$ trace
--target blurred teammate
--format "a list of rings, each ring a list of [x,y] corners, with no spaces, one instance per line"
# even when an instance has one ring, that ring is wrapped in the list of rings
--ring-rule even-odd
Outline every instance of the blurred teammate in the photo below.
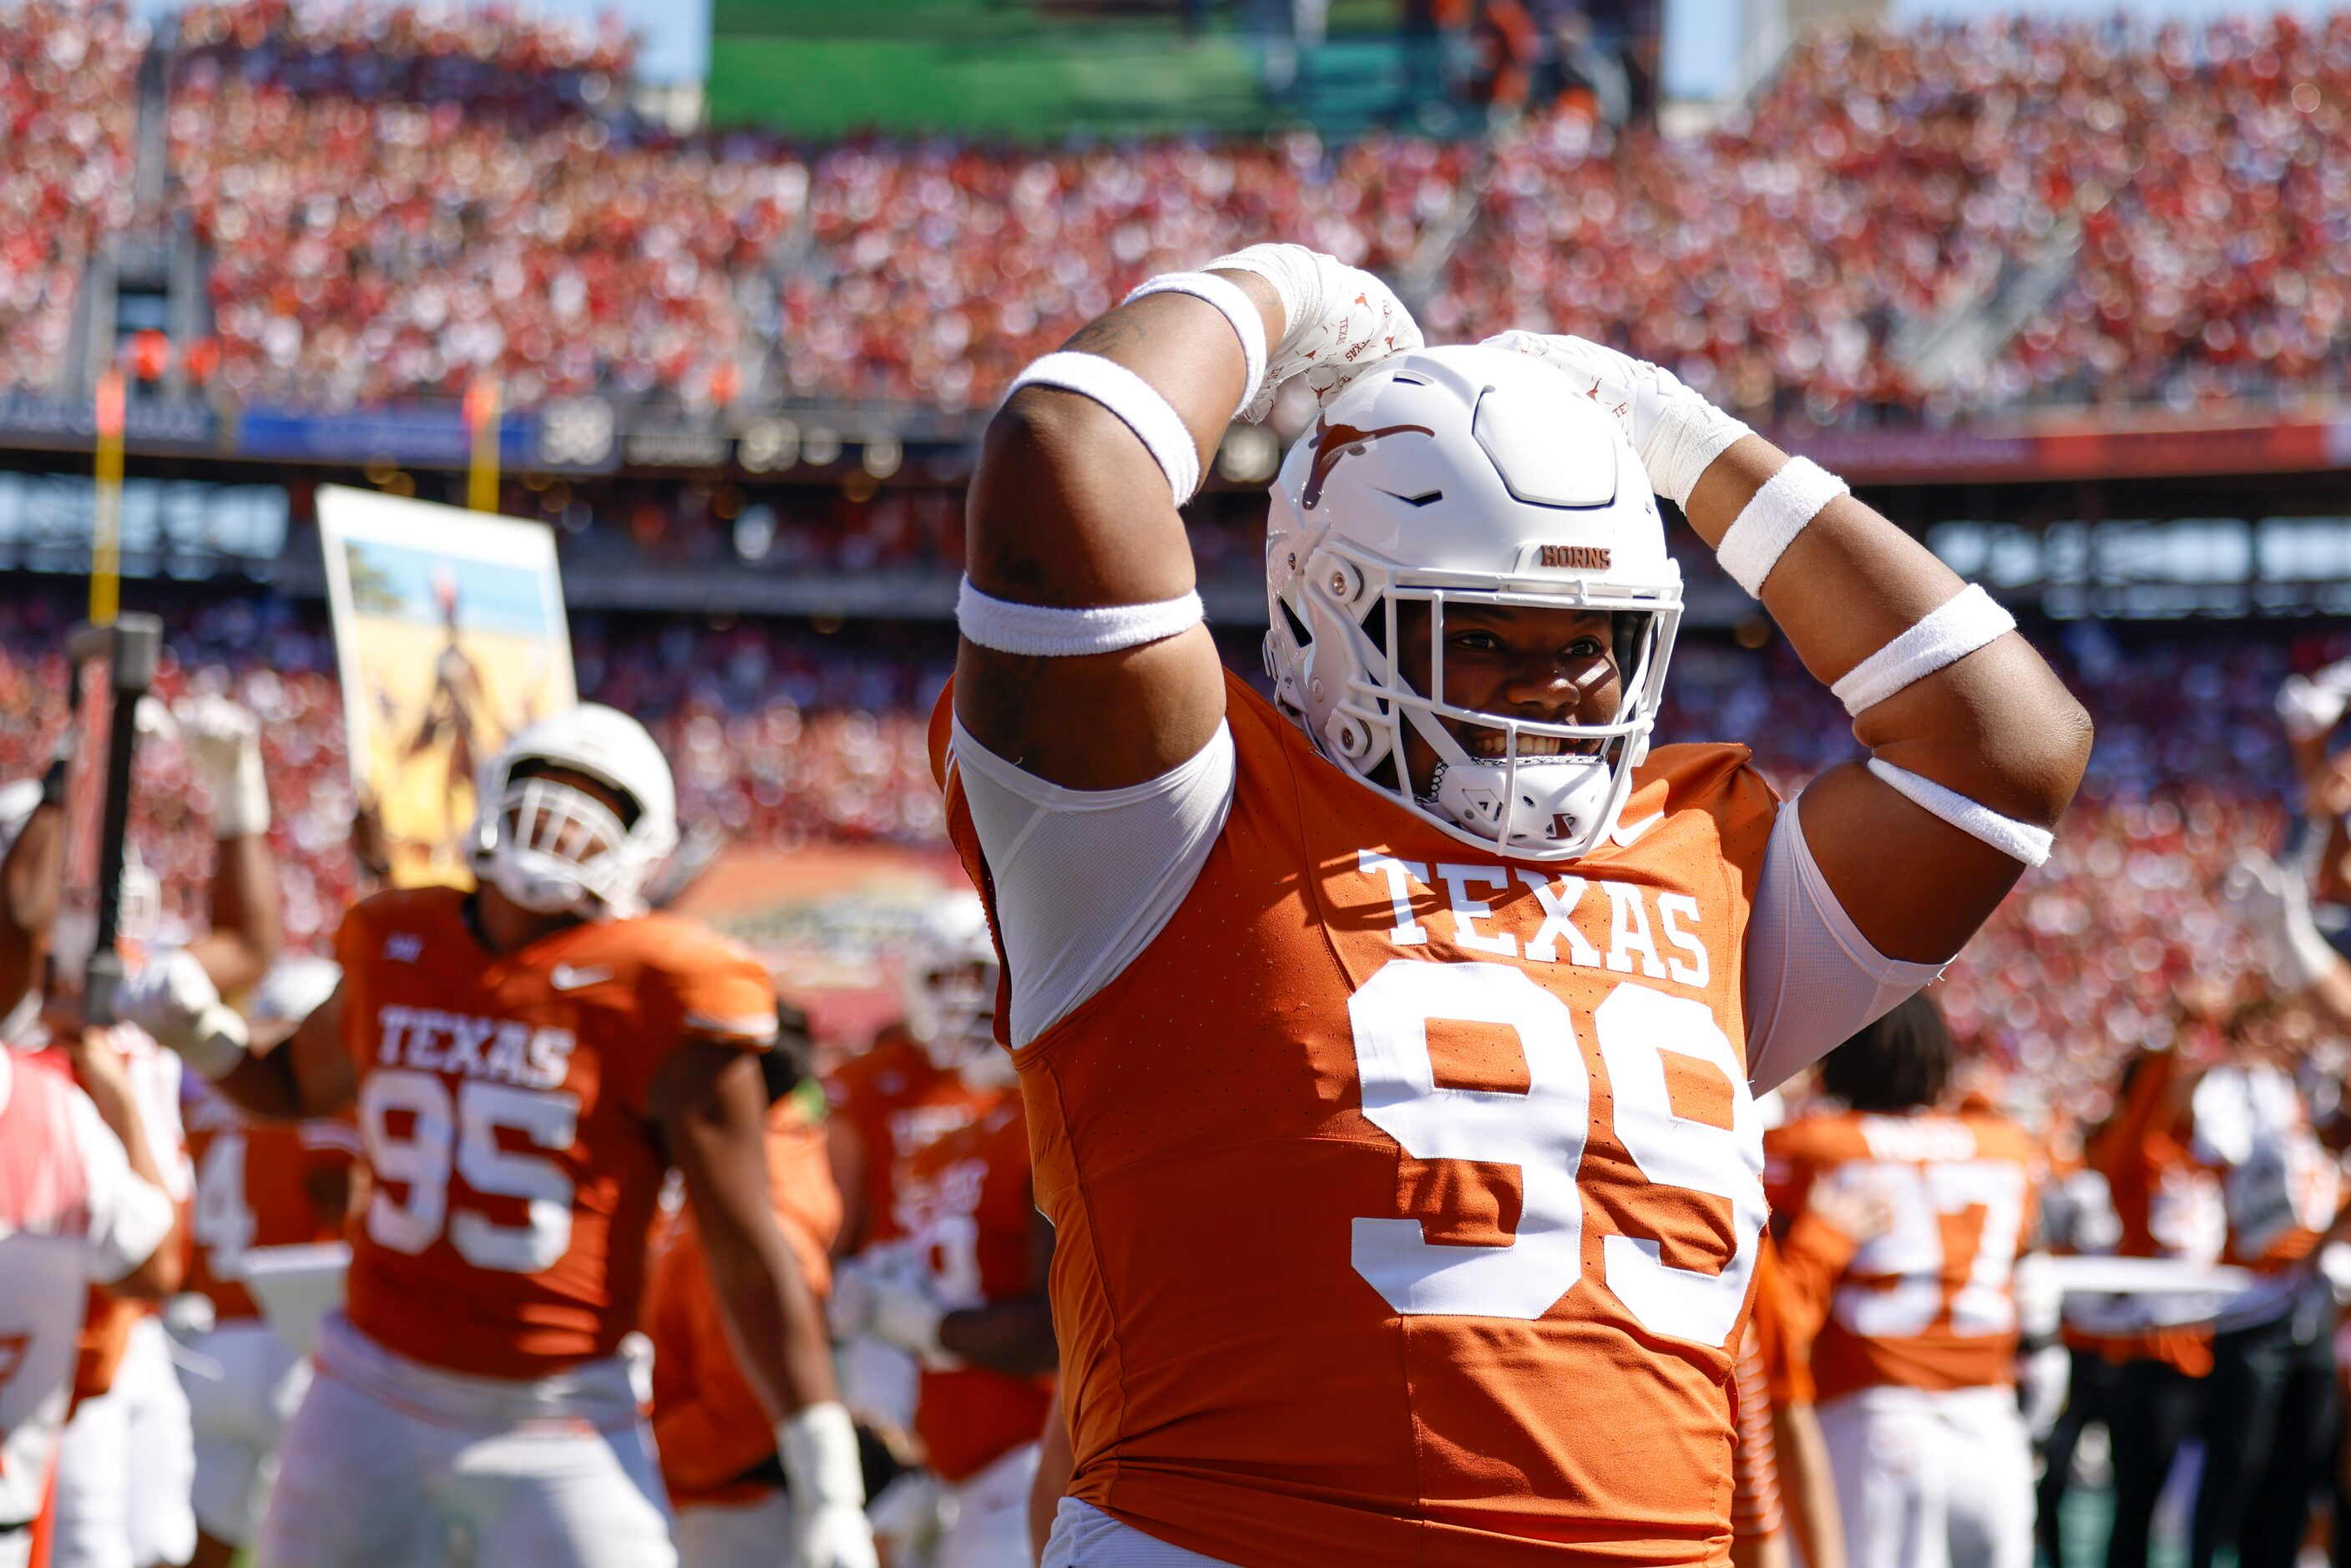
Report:
[[[399,1563],[458,1551],[486,1563],[657,1565],[674,1561],[668,1521],[618,1343],[638,1322],[649,1224],[666,1166],[680,1168],[718,1292],[770,1416],[795,1503],[790,1560],[817,1568],[871,1564],[853,1430],[833,1391],[822,1319],[773,1216],[763,1164],[766,1097],[755,1056],[776,1034],[773,988],[749,956],[697,926],[641,911],[641,888],[675,838],[674,782],[652,737],[624,714],[590,705],[530,727],[485,768],[474,850],[480,887],[382,892],[352,908],[337,936],[342,985],[276,1052],[251,1056],[236,1016],[191,986],[167,1040],[250,1113],[277,1119],[329,1115],[356,1103],[372,1193],[356,1230],[347,1309],[320,1330],[318,1375],[293,1422],[256,1558],[266,1568]]]
[[[179,944],[162,928],[161,884],[134,859],[126,866],[120,935],[125,958],[147,966],[116,998],[120,1020],[102,1033],[123,1058],[157,1168],[175,1202],[189,1203],[194,1187],[182,1115],[182,1066],[152,1038],[157,1003],[172,973],[203,987],[239,993],[261,977],[280,946],[278,883],[267,841],[271,810],[256,718],[227,696],[208,695],[188,697],[167,710],[159,703],[141,702],[139,719],[143,743],[177,744],[210,806],[218,856],[208,889],[208,925]],[[160,1319],[146,1301],[109,1298],[94,1294],[77,1378],[77,1402],[59,1459],[54,1561],[57,1568],[136,1568],[187,1562],[196,1547],[197,1523],[191,1503],[194,1460],[191,1414]],[[60,989],[49,998],[68,1039],[79,1030],[73,998],[96,936],[93,909],[61,910],[49,942],[53,976]]]
[[[1940,1113],[1953,1063],[1953,1046],[1932,1000],[1917,995],[1855,1035],[1823,1062],[1822,1085],[1846,1108],[1805,1117],[1766,1135],[1769,1180],[1783,1257],[1812,1338],[1808,1346],[1851,1563],[1865,1568],[2029,1568],[2033,1557],[2032,1453],[2014,1388],[2020,1322],[2011,1271],[2034,1222],[2033,1152],[2022,1131],[1988,1113]]]
[[[2260,1282],[2225,1307],[2216,1321],[2199,1426],[2206,1452],[2189,1553],[2191,1568],[2208,1568],[2220,1548],[2233,1545],[2241,1568],[2289,1568],[2301,1547],[2316,1488],[2329,1478],[2335,1398],[2333,1338],[2338,1316],[2329,1283],[2314,1267],[2316,1247],[2343,1207],[2341,1169],[2317,1142],[2292,1071],[2302,1049],[2288,1029],[2296,1020],[2293,1010],[2265,998],[2241,1008],[2230,1021],[2231,1058],[2203,1074],[2192,1090],[2193,1154],[2220,1173],[2228,1231],[2223,1260],[2254,1270]]]
[[[946,1489],[944,1530],[934,1560],[939,1568],[1022,1568],[1029,1561],[1026,1507],[1039,1465],[1040,1425],[1051,1401],[1057,1354],[1047,1288],[1054,1237],[1034,1204],[1027,1124],[1019,1092],[1006,1083],[977,1121],[926,1145],[908,1161],[899,1203],[905,1239],[846,1267],[834,1311],[837,1333],[872,1335],[916,1355],[922,1367],[915,1421],[928,1470]],[[973,1045],[988,1062],[1008,1063],[988,1037],[983,1030]]]
[[[2145,1568],[2155,1511],[2181,1445],[2196,1435],[2206,1375],[2211,1367],[2210,1298],[2141,1292],[2108,1297],[2076,1297],[2066,1305],[2067,1339],[2074,1351],[2064,1442],[2053,1444],[2040,1497],[2041,1508],[2053,1512],[2072,1460],[2072,1439],[2088,1418],[2104,1423],[2111,1442],[2114,1512],[2105,1547],[2106,1568]],[[2141,1051],[2126,1062],[2114,1113],[2089,1136],[2084,1153],[2094,1198],[2072,1226],[2073,1250],[2134,1258],[2171,1259],[2199,1268],[2220,1262],[2227,1232],[2220,1182],[2191,1153],[2190,1096],[2197,1071],[2175,1049]],[[2043,1521],[2043,1540],[2055,1540],[2054,1520]]]
[[[103,1284],[119,1297],[153,1302],[175,1289],[181,1274],[176,1208],[162,1186],[120,1057],[96,1034],[76,1034],[61,1051],[39,1057],[0,1049],[0,1568],[20,1568],[31,1559],[35,1521],[52,1476],[90,1284]]]
[[[652,1424],[664,1479],[675,1513],[680,1568],[765,1568],[776,1562],[778,1542],[790,1539],[792,1513],[773,1424],[739,1365],[694,1218],[683,1214],[655,1254],[648,1296],[647,1330],[653,1346]],[[829,1249],[841,1221],[841,1205],[829,1171],[824,1127],[812,1112],[806,1077],[810,1059],[806,1015],[787,1005],[778,1009],[778,1043],[760,1061],[768,1107],[766,1147],[769,1197],[778,1224],[812,1292],[823,1296],[831,1288]]]
[[[2038,857],[2086,757],[2086,720],[2033,653],[1918,544],[1656,370],[1578,340],[1514,334],[1492,346],[1430,350],[1384,285],[1298,246],[1260,246],[1154,284],[1025,371],[991,428],[971,493],[958,674],[938,721],[950,826],[1000,936],[1040,1199],[1057,1231],[1052,1291],[1075,1467],[1047,1562],[1668,1563],[1715,1557],[1729,1543],[1731,1355],[1764,1213],[1750,1079],[1769,1088],[1927,979]],[[1855,711],[1876,760],[1831,770],[1783,811],[1737,747],[1648,747],[1681,601],[1651,490],[1674,499]],[[1229,421],[1301,372],[1324,404],[1274,487],[1268,549],[1271,706],[1222,670],[1201,613],[1181,514]]]
[[[825,1083],[831,1112],[827,1128],[832,1169],[845,1208],[835,1255],[849,1258],[904,1238],[900,1186],[907,1164],[925,1146],[964,1126],[1006,1092],[1011,1073],[988,1035],[996,1004],[998,961],[979,897],[963,890],[927,904],[911,943],[902,977],[905,1015],[864,1053],[839,1066]],[[848,1341],[843,1358],[843,1396],[892,1449],[911,1455],[918,1368],[904,1348],[860,1334]]]
[[[340,1239],[352,1196],[352,1166],[361,1155],[356,1130],[347,1119],[313,1119],[291,1126],[254,1124],[225,1095],[197,1085],[184,1108],[195,1182],[188,1291],[209,1304],[211,1325],[189,1337],[179,1365],[193,1432],[193,1509],[198,1528],[195,1568],[222,1568],[251,1542],[276,1471],[278,1444],[311,1379],[310,1362],[267,1323],[242,1281],[246,1256],[256,1249]],[[329,960],[297,956],[275,964],[244,1006],[255,1052],[272,1051],[334,991],[340,971]]]

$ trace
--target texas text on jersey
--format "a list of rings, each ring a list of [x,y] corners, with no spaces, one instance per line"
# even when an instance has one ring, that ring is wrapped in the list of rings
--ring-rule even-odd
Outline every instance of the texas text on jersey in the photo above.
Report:
[[[900,1237],[898,1181],[908,1161],[935,1140],[966,1126],[1001,1090],[971,1087],[954,1069],[941,1066],[904,1027],[893,1027],[879,1036],[870,1051],[843,1063],[826,1078],[825,1090],[831,1117],[854,1128],[863,1148],[857,1207],[864,1224],[854,1244],[859,1248]]]
[[[744,951],[700,928],[657,915],[571,925],[502,957],[485,951],[464,915],[465,894],[437,888],[381,893],[350,910],[336,941],[345,975],[343,1041],[360,1077],[357,1113],[374,1190],[355,1228],[347,1312],[351,1323],[381,1344],[429,1366],[491,1377],[528,1380],[611,1353],[637,1320],[648,1229],[666,1162],[653,1135],[648,1095],[657,1068],[691,1038],[763,1046],[775,1032],[774,992],[763,969]]]
[[[1166,931],[1112,982],[1018,1053],[1033,1130],[1038,1200],[1056,1229],[1053,1294],[1076,1467],[1070,1494],[1164,1540],[1230,1562],[1680,1563],[1719,1553],[1729,1541],[1732,1354],[1763,1216],[1761,1130],[1747,1083],[1739,955],[1777,801],[1737,746],[1660,747],[1635,777],[1621,834],[1564,872],[1484,855],[1340,773],[1248,685],[1228,678],[1237,785],[1223,836]],[[990,886],[958,776],[947,776],[950,825],[976,884]],[[1192,1197],[1176,1208],[1160,1201],[1173,1181]]]
[[[930,1144],[910,1160],[900,1197],[900,1225],[927,1266],[941,1305],[952,1312],[1031,1292],[1035,1207],[1031,1197],[1027,1123],[1018,1092],[998,1090],[994,1101],[971,1124]],[[1012,1449],[1036,1441],[1052,1395],[1052,1378],[1020,1378],[977,1366],[925,1364],[920,1380],[916,1424],[930,1470],[950,1484],[962,1483]]]

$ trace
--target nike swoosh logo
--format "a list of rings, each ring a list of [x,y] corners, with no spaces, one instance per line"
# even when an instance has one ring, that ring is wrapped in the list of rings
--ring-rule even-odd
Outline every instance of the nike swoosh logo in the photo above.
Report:
[[[1611,831],[1609,837],[1617,846],[1627,848],[1662,820],[1664,813],[1660,810],[1635,823],[1621,823]]]
[[[580,967],[559,963],[549,973],[549,983],[557,991],[568,991],[607,981],[612,977],[612,970],[608,967]]]

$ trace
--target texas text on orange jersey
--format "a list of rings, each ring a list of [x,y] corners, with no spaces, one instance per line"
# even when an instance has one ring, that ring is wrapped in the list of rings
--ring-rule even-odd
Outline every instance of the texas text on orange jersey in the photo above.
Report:
[[[1802,1118],[1766,1135],[1773,1213],[1792,1218],[1781,1242],[1788,1281],[1813,1281],[1816,1299],[1796,1311],[1821,1323],[1810,1354],[1818,1398],[1823,1404],[1861,1388],[1888,1385],[1935,1390],[2012,1383],[2019,1324],[2012,1268],[2033,1223],[2038,1153],[2023,1131],[1991,1113],[1877,1115],[1842,1112]],[[1815,1182],[1853,1181],[1886,1205],[1889,1228],[1855,1244],[1805,1205]]]
[[[1057,1230],[1051,1287],[1076,1464],[1072,1495],[1153,1536],[1231,1562],[1680,1563],[1724,1556],[1730,1538],[1732,1354],[1763,1216],[1760,1127],[1742,1057],[1741,943],[1777,801],[1737,746],[1659,747],[1641,768],[1612,842],[1567,868],[1508,862],[1448,835],[1343,775],[1244,683],[1227,680],[1238,780],[1222,836],[1167,928],[1111,983],[1018,1053],[1035,1150],[1037,1197]],[[990,886],[959,780],[948,779],[949,822],[976,885]]]
[[[919,1151],[909,1163],[900,1194],[900,1226],[924,1255],[943,1305],[952,1312],[1029,1294],[1032,1289],[1036,1212],[1030,1182],[1027,1121],[1017,1091],[1000,1091],[975,1122]],[[1053,1379],[1016,1377],[977,1367],[925,1365],[921,1375],[916,1422],[929,1469],[950,1484],[961,1483],[1016,1448],[1036,1440],[1052,1396]]]
[[[774,1459],[777,1440],[773,1421],[737,1364],[693,1215],[685,1210],[656,1248],[645,1328],[654,1345],[653,1424],[662,1471],[674,1507],[754,1502],[769,1490],[766,1480],[746,1476]],[[797,1096],[787,1095],[770,1106],[765,1129],[769,1196],[778,1224],[811,1291],[821,1298],[831,1288],[830,1253],[842,1214],[826,1152],[824,1129],[807,1116]]]
[[[825,1088],[833,1121],[852,1126],[865,1151],[861,1181],[864,1231],[851,1243],[861,1247],[899,1237],[897,1185],[906,1162],[928,1144],[967,1124],[998,1091],[971,1088],[956,1071],[938,1066],[921,1044],[898,1027],[879,1035],[871,1050],[843,1063],[826,1078]]]
[[[648,1227],[665,1166],[650,1124],[649,1093],[659,1066],[691,1038],[761,1049],[775,1032],[775,995],[758,963],[708,931],[659,915],[574,925],[501,957],[484,951],[465,919],[463,893],[435,888],[379,893],[348,913],[336,943],[344,975],[344,1043],[359,1072],[358,1115],[373,1188],[355,1230],[347,1312],[352,1323],[383,1346],[428,1365],[479,1375],[531,1379],[609,1353],[638,1320]]]
[[[331,1241],[344,1234],[340,1218],[323,1218],[310,1193],[318,1173],[341,1171],[361,1157],[357,1131],[347,1120],[321,1117],[289,1126],[251,1125],[225,1094],[197,1087],[183,1104],[190,1153],[195,1170],[195,1196],[191,1225],[193,1250],[184,1289],[209,1299],[218,1322],[258,1318],[259,1309],[241,1281],[245,1254],[253,1249]]]

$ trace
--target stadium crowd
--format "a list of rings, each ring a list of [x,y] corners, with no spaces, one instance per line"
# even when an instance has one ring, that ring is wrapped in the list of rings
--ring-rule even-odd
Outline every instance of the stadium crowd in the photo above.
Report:
[[[2050,864],[2034,872],[1958,962],[1939,993],[1956,1033],[2055,1110],[2086,1121],[2104,1113],[2118,1061],[2174,1028],[2173,995],[2185,986],[2233,983],[2253,962],[2219,904],[2221,874],[2244,848],[2280,849],[2297,784],[2269,701],[2282,676],[2351,651],[2342,636],[2246,637],[2197,645],[2161,641],[2121,650],[2105,631],[2084,622],[2047,645],[2100,727],[2091,776]],[[825,840],[937,845],[945,833],[926,756],[927,709],[953,659],[944,629],[904,626],[831,634],[745,620],[724,629],[587,617],[572,628],[580,692],[646,716],[674,763],[684,822],[780,848]],[[175,624],[160,695],[230,692],[261,716],[291,943],[322,943],[351,894],[350,792],[330,643],[317,613],[277,599],[228,599]],[[1757,736],[1761,763],[1784,792],[1855,749],[1843,712],[1782,646],[1763,653],[1692,637],[1677,653],[1661,737]],[[0,610],[0,779],[36,775],[62,727],[61,617],[47,602],[19,600]],[[168,907],[186,914],[211,862],[204,804],[177,747],[160,744],[143,752],[138,844],[164,883]],[[1255,643],[1236,636],[1226,649],[1237,668],[1255,664]]]
[[[1811,35],[1751,100],[1703,136],[1610,129],[1571,102],[1500,128],[1487,144],[1381,133],[1334,145],[1302,131],[1253,142],[1164,139],[1012,151],[949,138],[800,146],[740,131],[682,140],[634,120],[619,102],[630,57],[622,38],[491,11],[458,22],[403,7],[290,9],[277,0],[238,0],[183,14],[170,75],[166,201],[212,248],[214,335],[186,361],[241,399],[361,404],[457,392],[479,371],[496,371],[515,405],[584,392],[705,406],[785,397],[985,407],[1016,369],[1145,275],[1275,233],[1393,275],[1424,268],[1421,318],[1437,339],[1468,340],[1510,326],[1575,329],[1659,361],[1726,403],[1778,419],[1948,416],[2030,400],[2191,403],[2339,387],[2346,357],[2345,195],[2351,188],[2351,17],[2234,19],[2202,26],[2014,20]],[[103,235],[131,222],[137,69],[149,33],[113,7],[38,2],[0,25],[13,133],[0,155],[0,317],[15,385],[42,386],[57,368],[79,267]],[[1907,356],[1935,321],[2077,244],[2070,272],[1991,362],[1935,388],[1913,382]]]

